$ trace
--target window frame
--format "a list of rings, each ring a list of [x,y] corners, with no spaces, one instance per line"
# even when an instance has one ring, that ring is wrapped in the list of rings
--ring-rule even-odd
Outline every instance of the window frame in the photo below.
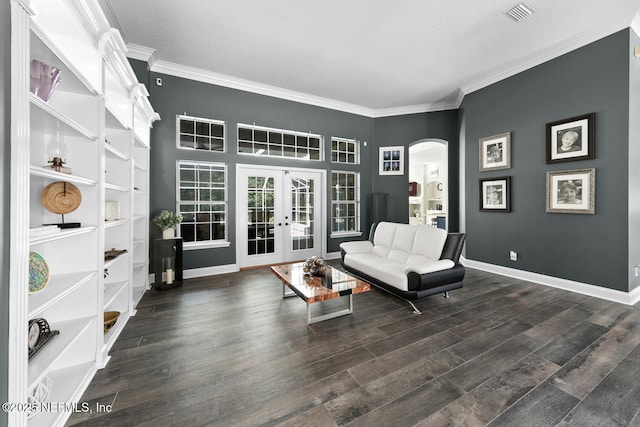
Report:
[[[271,158],[281,158],[308,161],[309,162],[320,162],[324,161],[324,135],[261,126],[238,123],[236,128],[237,144],[237,155]],[[241,132],[251,131],[251,140],[242,135]],[[311,158],[311,151],[317,152],[317,158]],[[307,158],[298,155],[306,150]],[[317,146],[311,146],[312,140],[317,142]],[[243,151],[243,147],[248,148],[250,144],[250,151]],[[286,152],[292,152],[294,155],[287,155]],[[259,138],[255,137],[258,132]],[[290,150],[286,149],[288,146]]]
[[[338,137],[331,137],[331,146],[330,150],[331,156],[331,163],[337,164],[356,165],[360,165],[360,141],[353,139],[344,138]],[[353,163],[348,161],[348,156],[350,153],[348,150],[342,151],[339,148],[340,143],[345,143],[348,145],[353,145],[354,149],[353,153],[354,159]],[[345,154],[347,161],[340,161],[340,154]],[[337,142],[338,146],[338,150],[334,150],[334,142]],[[334,152],[336,155],[336,160],[334,160]]]
[[[176,115],[176,125],[175,130],[176,144],[176,148],[180,150],[187,150],[212,153],[227,153],[226,135],[227,131],[226,126],[226,122],[220,120],[196,117],[184,115]],[[196,138],[198,138],[197,127],[197,123],[206,123],[210,127],[209,134],[199,136],[209,139],[209,149],[203,148],[198,148]],[[194,122],[194,130],[193,134],[189,134],[181,132],[181,121],[190,121]],[[181,146],[181,135],[192,135],[194,139],[194,147]],[[222,136],[220,137],[213,136],[211,129],[211,125],[217,125],[222,127]],[[210,143],[214,140],[222,142],[222,150],[217,150],[211,149],[212,144]]]
[[[356,171],[336,170],[332,170],[330,178],[331,197],[330,206],[330,238],[337,238],[353,236],[359,236],[362,234],[361,227],[361,211],[360,188],[360,172]],[[334,231],[334,227],[335,219],[334,214],[335,210],[333,206],[337,204],[353,204],[355,213],[354,218],[355,226],[355,230]],[[334,174],[354,175],[354,196],[353,200],[345,199],[336,199],[337,192],[334,191]],[[344,219],[348,221],[349,215],[345,215]]]
[[[190,204],[196,207],[202,202],[198,200],[201,187],[198,179],[195,183],[194,188],[196,195],[194,201],[181,199],[181,190],[191,188],[182,185],[181,175],[180,174],[183,166],[195,167],[197,173],[200,166],[204,166],[209,167],[211,172],[215,167],[222,171],[224,175],[224,202],[218,202],[206,201],[210,204],[224,205],[224,239],[184,241],[183,244],[184,250],[223,247],[229,247],[231,243],[229,239],[229,181],[228,164],[220,162],[197,161],[189,160],[176,160],[176,212],[181,213],[188,213],[181,210],[181,205],[185,205]],[[182,237],[181,226],[177,226],[177,235]],[[219,222],[214,222],[210,219],[208,223],[210,227]],[[197,211],[198,210],[194,210],[194,215]]]

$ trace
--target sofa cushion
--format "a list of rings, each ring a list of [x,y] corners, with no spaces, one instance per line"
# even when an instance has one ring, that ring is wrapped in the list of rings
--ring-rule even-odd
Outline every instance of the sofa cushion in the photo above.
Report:
[[[344,258],[344,264],[354,269],[362,272],[395,287],[404,291],[408,291],[408,278],[404,271],[405,265],[387,258],[382,258],[377,256],[372,253],[347,253]]]
[[[425,257],[429,260],[434,261],[439,259],[447,237],[447,232],[443,229],[405,224],[382,222],[375,229],[373,244],[374,244],[373,253],[382,258],[388,258],[401,263],[408,263],[411,256],[416,255]]]

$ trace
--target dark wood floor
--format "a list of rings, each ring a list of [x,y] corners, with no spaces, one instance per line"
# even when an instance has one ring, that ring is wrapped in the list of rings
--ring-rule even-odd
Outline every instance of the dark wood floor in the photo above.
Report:
[[[98,372],[81,401],[113,405],[111,413],[73,414],[68,425],[115,426],[250,426],[254,425],[311,426],[484,426],[609,426],[640,425],[640,312],[637,308],[475,270],[468,269],[463,289],[451,292],[449,300],[437,295],[419,302],[423,315],[413,315],[407,303],[378,290],[354,296],[355,314],[307,326],[304,302],[298,298],[282,299],[281,283],[265,268],[189,281],[181,289],[147,293],[113,349],[110,364]]]

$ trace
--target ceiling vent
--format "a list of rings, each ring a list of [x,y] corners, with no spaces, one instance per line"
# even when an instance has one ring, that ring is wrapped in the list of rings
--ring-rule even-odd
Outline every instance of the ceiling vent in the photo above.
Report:
[[[510,9],[505,12],[505,14],[516,22],[519,22],[525,18],[533,14],[536,11],[532,7],[524,3],[519,3],[519,4]]]

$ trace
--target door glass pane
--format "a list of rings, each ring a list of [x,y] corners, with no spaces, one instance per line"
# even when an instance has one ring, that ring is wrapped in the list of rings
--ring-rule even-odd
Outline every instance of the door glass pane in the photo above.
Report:
[[[293,251],[313,249],[315,247],[314,238],[313,220],[315,207],[314,204],[314,180],[307,178],[292,178],[291,183],[291,202],[292,210],[291,215],[292,219],[291,230],[291,247]]]
[[[247,182],[247,232],[247,249],[249,255],[257,255],[275,252],[274,237],[274,204],[275,200],[274,187],[274,177],[266,177],[250,176]]]

